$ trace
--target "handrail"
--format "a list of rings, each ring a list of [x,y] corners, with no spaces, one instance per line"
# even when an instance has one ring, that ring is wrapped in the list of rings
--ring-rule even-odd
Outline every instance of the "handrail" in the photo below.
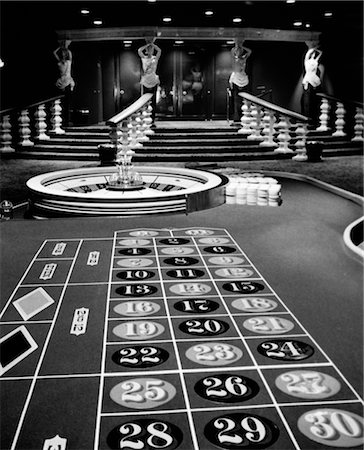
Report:
[[[317,93],[316,95],[322,98],[324,98],[331,101],[339,102],[347,104],[350,104],[361,107],[364,107],[364,105],[362,102],[346,99],[342,99],[329,95],[322,93]]]
[[[53,101],[64,97],[64,94],[49,98],[48,99],[37,102],[30,105],[17,107],[7,109],[3,110],[0,111],[0,115],[1,115],[12,112],[28,109],[39,106],[43,104],[48,103]]]
[[[257,95],[258,96],[256,97],[261,99],[269,94],[272,94],[273,90],[271,89],[267,89],[269,90],[266,90]]]
[[[307,117],[281,107],[274,104],[258,98],[258,97],[252,95],[247,93],[242,92],[238,94],[238,95],[246,100],[253,102],[265,108],[267,108],[282,115],[299,121],[308,123],[310,119]]]
[[[153,95],[152,93],[148,93],[144,94],[138,99],[122,111],[106,121],[106,125],[115,126],[119,123],[138,111],[138,110],[144,106],[152,99]]]

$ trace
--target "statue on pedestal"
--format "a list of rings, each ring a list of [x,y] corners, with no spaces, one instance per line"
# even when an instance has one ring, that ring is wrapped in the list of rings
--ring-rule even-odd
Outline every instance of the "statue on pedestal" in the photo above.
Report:
[[[153,93],[152,104],[153,112],[152,110],[152,115],[153,123],[155,118],[156,100],[157,89],[160,82],[159,77],[156,73],[158,63],[161,53],[161,49],[154,43],[155,37],[150,38],[145,38],[147,43],[143,46],[138,49],[138,55],[140,56],[142,64],[142,74],[140,82],[142,89],[142,94],[149,93]]]
[[[303,93],[301,99],[301,113],[306,116],[312,119],[316,119],[318,112],[318,103],[316,95],[316,92],[319,92],[321,84],[319,62],[322,52],[318,47],[318,43],[309,41],[305,43],[308,47],[304,60],[304,67],[305,71],[302,82],[303,88]]]
[[[241,111],[242,98],[238,96],[239,92],[246,91],[246,87],[249,83],[249,78],[245,71],[246,69],[246,63],[248,59],[252,52],[251,50],[243,45],[245,41],[236,40],[236,45],[232,48],[231,52],[233,60],[233,71],[230,77],[229,82],[232,93],[232,102],[233,118],[233,122],[240,123]]]

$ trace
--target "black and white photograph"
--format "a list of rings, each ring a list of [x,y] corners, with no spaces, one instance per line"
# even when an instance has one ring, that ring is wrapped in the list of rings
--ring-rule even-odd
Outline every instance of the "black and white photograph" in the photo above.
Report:
[[[0,450],[336,450],[364,449],[364,326],[363,147],[364,139],[363,0],[56,0],[0,0]]]

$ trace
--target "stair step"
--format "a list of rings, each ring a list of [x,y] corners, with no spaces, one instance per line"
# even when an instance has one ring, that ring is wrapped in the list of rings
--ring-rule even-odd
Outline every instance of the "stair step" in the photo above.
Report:
[[[176,139],[172,140],[162,139],[152,139],[144,143],[143,146],[146,147],[168,146],[173,147],[180,146],[178,147],[193,146],[209,146],[248,146],[257,145],[257,140],[249,140],[245,138],[241,138],[239,139],[232,139],[228,138],[218,139],[198,139],[194,140],[190,139]]]
[[[145,162],[155,160],[168,161],[189,161],[193,159],[208,161],[222,160],[226,160],[227,154],[229,159],[236,160],[288,159],[292,158],[293,153],[276,153],[269,147],[266,151],[244,152],[235,152],[231,150],[227,153],[211,151],[207,152],[166,152],[163,150],[148,152],[136,153],[133,158],[134,161],[143,161]],[[98,152],[60,152],[55,150],[51,151],[46,151],[32,146],[31,150],[15,152],[12,157],[36,158],[40,157],[70,160],[75,159],[84,160],[99,160],[99,156]],[[362,151],[356,147],[351,147],[344,149],[323,149],[323,158],[329,157],[348,156],[362,154]]]
[[[170,155],[183,153],[188,154],[203,153],[222,153],[227,154],[234,153],[238,151],[242,153],[267,152],[273,148],[269,147],[261,147],[255,143],[255,145],[247,146],[242,145],[241,147],[223,146],[181,146],[177,147],[173,146],[172,147],[162,146],[148,146],[135,149],[136,155],[141,154],[161,153],[172,154]],[[55,152],[60,152],[71,153],[76,152],[86,154],[92,152],[98,154],[97,146],[91,146],[85,145],[81,146],[69,145],[50,145],[52,144],[42,145],[37,144],[33,147],[22,148],[21,151],[27,153],[30,151]]]

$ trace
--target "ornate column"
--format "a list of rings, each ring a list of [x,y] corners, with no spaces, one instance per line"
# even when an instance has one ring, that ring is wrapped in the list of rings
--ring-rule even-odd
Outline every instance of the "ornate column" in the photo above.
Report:
[[[144,137],[142,123],[141,115],[141,111],[138,111],[135,116],[136,126],[136,135],[137,133],[136,139],[138,143],[144,142]]]
[[[130,148],[133,149],[142,147],[142,145],[137,139],[138,135],[137,131],[137,127],[136,114],[133,114],[129,119],[129,121],[128,126],[129,130]]]
[[[329,121],[330,104],[328,100],[329,99],[322,98],[320,106],[320,114],[319,118],[320,124],[316,129],[318,131],[327,131],[330,129],[328,125]]]
[[[47,128],[46,117],[45,104],[43,104],[38,106],[36,111],[34,115],[35,119],[35,123],[36,133],[35,138],[39,139],[40,140],[47,140],[51,138],[46,134]]]
[[[291,138],[289,133],[290,129],[290,124],[289,119],[283,116],[281,116],[281,118],[278,124],[277,123],[277,127],[279,131],[277,138],[278,143],[278,147],[274,151],[277,153],[293,153],[293,150],[289,148],[289,143]]]
[[[0,149],[0,153],[11,153],[15,152],[15,150],[12,146],[12,137],[11,132],[12,126],[10,120],[10,115],[6,115],[2,117],[0,130],[1,132]]]
[[[30,141],[31,133],[30,124],[29,111],[26,109],[21,111],[18,121],[19,125],[19,130],[20,140],[19,145],[24,146],[34,146],[34,142]]]
[[[238,131],[239,134],[243,134],[250,135],[252,131],[250,127],[251,119],[251,106],[250,102],[244,99],[243,102],[241,109],[242,111],[241,123],[242,129],[241,127]]]
[[[64,134],[65,132],[66,131],[61,128],[62,122],[62,110],[61,101],[60,99],[56,99],[53,103],[53,104],[51,108],[51,121],[52,127],[50,131],[55,133],[58,134]]]
[[[276,120],[274,112],[270,110],[266,110],[262,120],[263,124],[262,135],[264,140],[258,145],[262,146],[273,147],[277,146],[276,142],[274,140],[274,128],[275,120]]]
[[[139,115],[140,121],[140,135],[139,142],[145,142],[150,140],[149,136],[146,135],[147,125],[145,121],[145,115],[146,107],[145,107],[140,111]]]
[[[359,107],[356,107],[356,113],[354,117],[355,119],[354,132],[354,136],[351,140],[355,142],[356,141],[363,141],[364,139],[363,135],[364,125],[364,121],[363,108]]]
[[[251,133],[252,134],[248,135],[247,139],[256,140],[262,140],[263,138],[261,134],[261,107],[257,105],[252,105],[251,114],[251,121],[250,123]]]
[[[341,102],[337,102],[337,105],[335,113],[336,113],[336,118],[335,123],[336,131],[331,135],[334,136],[346,136],[346,133],[342,130],[344,130],[345,122],[345,118],[344,120],[346,109],[345,111],[344,104]]]
[[[154,130],[151,129],[152,123],[153,125],[152,115],[152,111],[153,109],[150,103],[148,105],[143,112],[143,120],[145,124],[146,129],[145,130],[145,135],[149,136],[155,134]]]
[[[298,139],[295,144],[296,150],[296,154],[292,159],[296,161],[307,161],[308,157],[307,156],[306,149],[307,131],[308,133],[307,124],[305,123],[298,123],[297,127],[295,131],[298,138]]]

